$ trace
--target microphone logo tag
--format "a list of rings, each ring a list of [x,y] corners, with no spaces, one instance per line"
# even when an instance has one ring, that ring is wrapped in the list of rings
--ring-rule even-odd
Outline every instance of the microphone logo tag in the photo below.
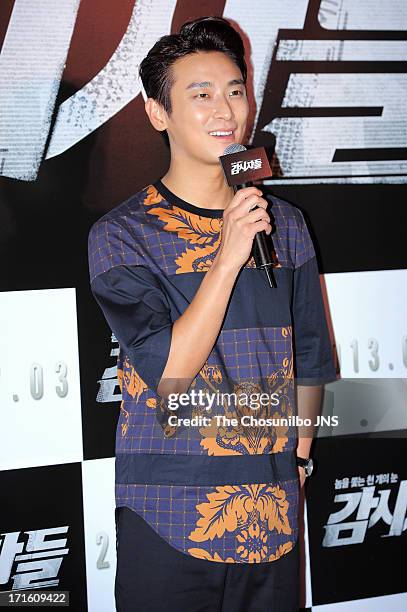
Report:
[[[262,168],[262,161],[260,157],[256,159],[252,159],[247,161],[238,161],[232,162],[231,167],[231,174],[234,175],[238,174],[242,172],[246,172],[248,170],[256,170]]]
[[[241,185],[253,181],[262,180],[272,176],[272,170],[265,147],[258,147],[250,150],[238,150],[234,152],[227,153],[219,157],[227,182],[230,186]],[[230,147],[242,147],[242,145],[230,145]]]

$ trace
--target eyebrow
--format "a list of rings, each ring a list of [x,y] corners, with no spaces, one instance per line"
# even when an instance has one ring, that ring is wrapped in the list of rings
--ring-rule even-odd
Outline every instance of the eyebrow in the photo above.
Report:
[[[185,89],[198,88],[212,87],[213,85],[212,83],[208,81],[203,81],[205,82],[193,82],[189,84]],[[243,79],[234,79],[228,82],[228,86],[235,85],[245,85],[245,83]]]

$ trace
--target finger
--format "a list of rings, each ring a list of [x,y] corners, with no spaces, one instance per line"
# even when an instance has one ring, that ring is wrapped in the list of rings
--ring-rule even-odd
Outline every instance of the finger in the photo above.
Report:
[[[268,222],[264,220],[261,220],[249,225],[252,231],[251,236],[252,234],[252,238],[254,238],[255,234],[261,231],[267,231],[269,227],[269,226]]]
[[[268,222],[270,222],[270,217],[266,211],[265,209],[258,207],[260,208],[256,208],[248,213],[246,218],[251,222],[255,222],[260,220],[264,220]]]
[[[267,209],[269,203],[268,202],[268,201],[262,198],[256,198],[250,206],[248,210],[248,212],[256,208],[260,208]]]
[[[244,217],[253,210],[258,209],[264,210],[268,207],[268,202],[262,198],[260,198],[256,195],[252,195],[243,200],[238,206],[233,208],[231,212],[232,215],[238,218]]]
[[[229,205],[226,210],[232,210],[241,204],[250,197],[258,198],[262,196],[262,192],[257,188],[255,186],[246,188],[237,191],[233,199]]]

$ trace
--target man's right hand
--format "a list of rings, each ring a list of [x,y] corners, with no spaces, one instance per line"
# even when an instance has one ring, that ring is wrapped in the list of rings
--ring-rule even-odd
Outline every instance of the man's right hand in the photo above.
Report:
[[[246,263],[250,256],[252,249],[254,238],[257,232],[265,230],[267,234],[271,234],[272,228],[270,221],[270,217],[266,211],[269,204],[267,200],[262,197],[262,192],[256,187],[252,186],[238,190],[229,204],[225,209],[223,214],[223,218],[221,242],[216,258],[222,265],[234,270],[239,270]],[[260,207],[251,211],[254,206]]]

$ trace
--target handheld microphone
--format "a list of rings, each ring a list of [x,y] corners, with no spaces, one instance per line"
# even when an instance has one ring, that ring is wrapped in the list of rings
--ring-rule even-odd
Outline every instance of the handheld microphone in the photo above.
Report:
[[[223,155],[219,158],[221,162],[228,184],[233,187],[235,193],[240,189],[253,186],[253,180],[263,179],[271,176],[271,168],[264,147],[248,150],[242,144],[234,143],[225,148]],[[270,236],[263,230],[255,234],[252,253],[257,268],[263,269],[266,273],[269,284],[271,288],[276,288],[277,286],[272,268],[275,264],[277,259],[271,235]],[[252,210],[258,208],[258,206],[254,206]]]

